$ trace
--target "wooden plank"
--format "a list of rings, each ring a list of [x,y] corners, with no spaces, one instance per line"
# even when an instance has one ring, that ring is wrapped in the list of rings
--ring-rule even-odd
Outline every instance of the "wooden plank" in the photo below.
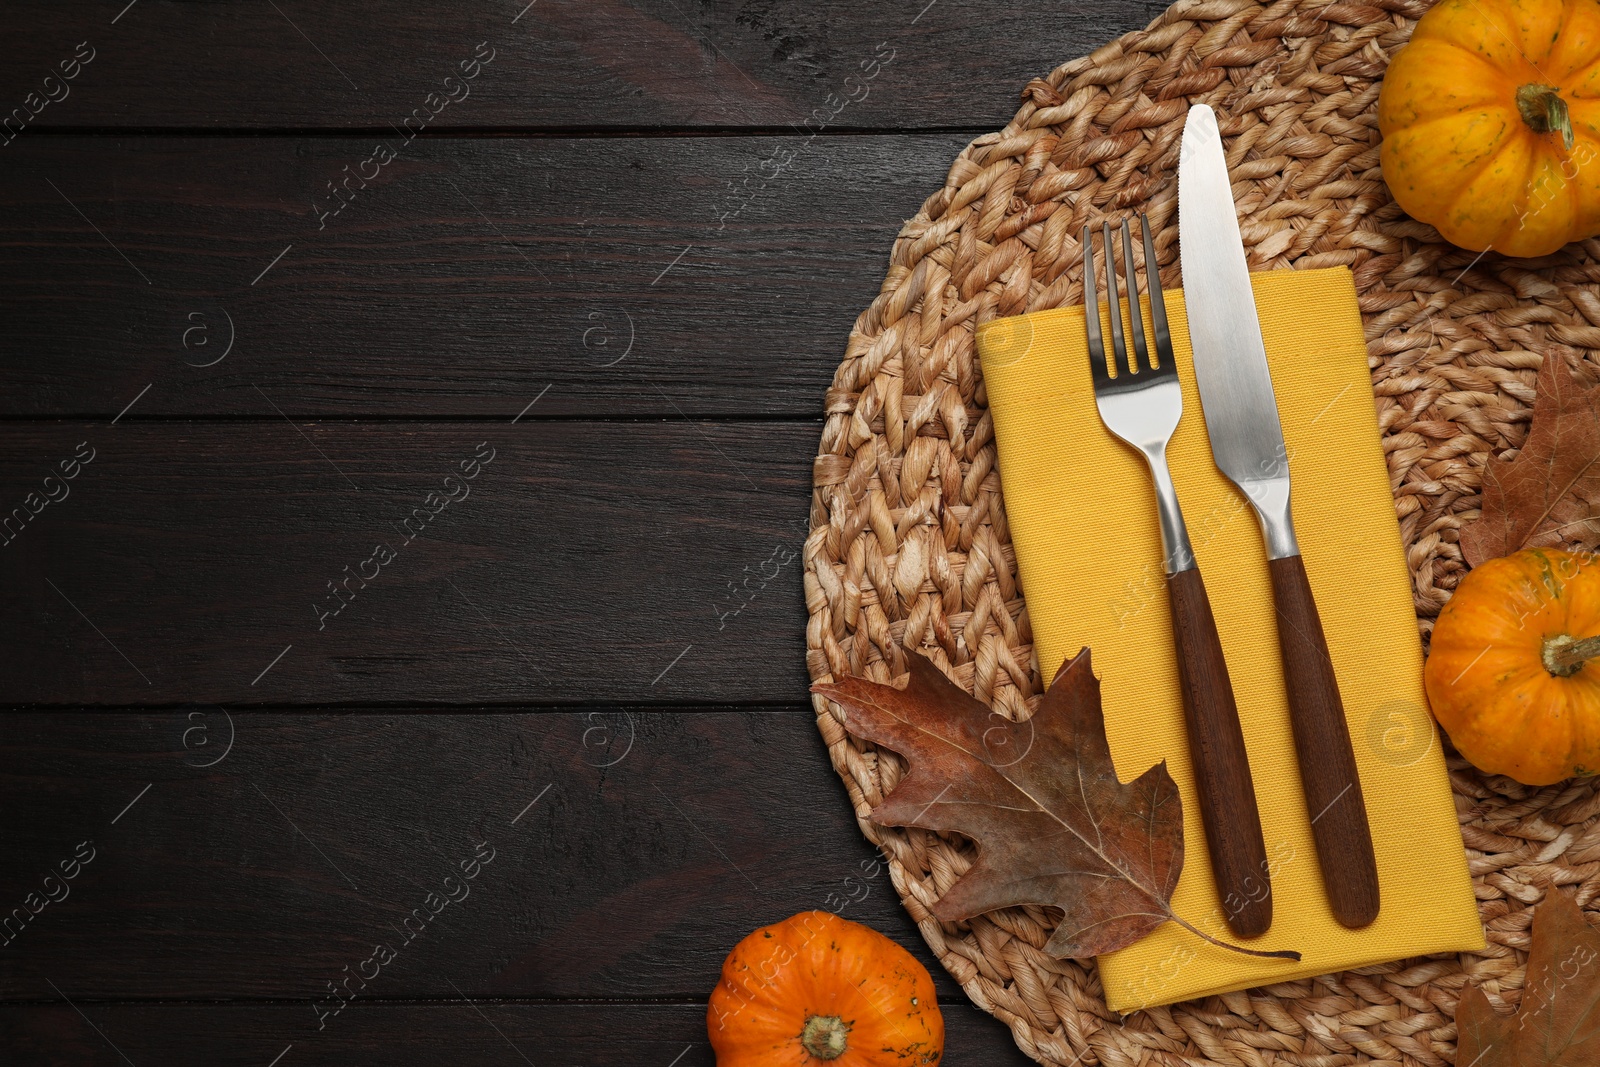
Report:
[[[422,109],[434,124],[459,128],[678,128],[788,125],[849,99],[839,114],[822,113],[833,125],[868,129],[965,126],[996,129],[1011,117],[1024,83],[1155,17],[1162,4],[1133,0],[1034,9],[968,0],[863,5],[846,0],[684,3],[679,0],[507,0],[487,5],[433,5],[430,11],[367,0],[323,8],[298,0],[263,5],[239,0],[194,5],[118,0],[85,6],[26,0],[8,7],[7,62],[0,73],[0,102],[22,110],[24,138],[47,126],[212,127],[387,127]],[[65,83],[60,65],[80,52],[93,58]],[[481,43],[490,63],[468,68]]]
[[[311,1021],[314,1000],[341,1025],[359,1011],[338,1011],[328,982],[356,999],[440,996],[700,1000],[710,994],[726,953],[754,927],[815,908],[868,924],[908,947],[933,972],[941,999],[959,996],[901,907],[880,857],[862,836],[806,706],[764,710],[571,709],[547,713],[262,713],[192,707],[146,713],[15,713],[0,720],[0,851],[0,916],[10,921],[0,953],[0,999],[51,999],[49,981],[86,1000],[288,998]],[[380,967],[374,959],[379,944],[393,957]]]
[[[510,418],[547,385],[550,391],[528,417],[645,415],[816,416],[856,316],[877,296],[897,229],[942,182],[966,135],[802,138],[417,139],[407,147],[391,134],[360,138],[38,137],[11,145],[0,179],[0,283],[7,295],[6,329],[0,332],[0,415],[113,418],[137,398],[127,417],[254,415]],[[380,143],[401,151],[381,168],[374,157]]]
[[[631,1003],[529,1004],[489,1001],[419,1004],[372,1003],[318,1032],[307,1008],[298,1005],[80,1004],[83,1015],[58,999],[53,1005],[0,1005],[0,1043],[30,1067],[126,1067],[127,1063],[211,1067],[223,1062],[261,1067],[346,1067],[371,1064],[428,1067],[443,1063],[503,1067],[579,1063],[594,1067],[711,1067],[716,1062],[707,1037],[704,1005]],[[1032,1067],[1004,1026],[963,1000],[940,1002],[946,1028],[945,1063]]]
[[[0,615],[0,643],[8,652],[0,702],[66,704],[417,702],[465,703],[792,702],[806,693],[800,565],[818,424],[662,422],[302,423],[286,419],[260,423],[9,423],[0,426],[0,574],[13,608]],[[506,398],[512,409],[531,393]]]

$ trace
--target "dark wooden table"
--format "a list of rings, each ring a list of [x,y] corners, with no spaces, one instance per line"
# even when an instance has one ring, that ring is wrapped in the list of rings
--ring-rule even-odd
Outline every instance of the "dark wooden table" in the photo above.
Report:
[[[5,590],[0,761],[0,1063],[96,1064],[712,1064],[703,1007],[726,951],[751,928],[809,908],[831,909],[892,935],[935,971],[953,1063],[1023,1063],[1005,1028],[972,1006],[929,954],[858,828],[811,720],[799,564],[823,396],[854,318],[878,290],[892,240],[968,140],[1005,124],[1026,81],[1155,15],[1151,3],[546,0],[464,4],[23,0],[7,6],[0,66],[0,574]]]

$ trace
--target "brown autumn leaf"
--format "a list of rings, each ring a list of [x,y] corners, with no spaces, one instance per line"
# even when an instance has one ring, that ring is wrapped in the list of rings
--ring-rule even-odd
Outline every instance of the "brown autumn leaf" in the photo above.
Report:
[[[1456,1063],[1476,1067],[1593,1067],[1600,1062],[1600,933],[1588,924],[1572,896],[1552,888],[1535,910],[1524,990],[1520,1008],[1515,1014],[1499,1015],[1478,986],[1467,988],[1457,1009],[1458,1047]]]
[[[1215,943],[1252,955],[1299,959],[1298,953],[1251,951],[1214,940],[1174,915],[1169,904],[1183,864],[1182,799],[1163,761],[1125,785],[1118,780],[1109,751],[1098,686],[1087,647],[1060,669],[1036,713],[1027,722],[1013,723],[970,696],[921,655],[909,656],[909,681],[904,689],[854,678],[811,687],[843,708],[846,730],[905,756],[911,766],[897,786],[869,815],[874,823],[956,832],[978,842],[978,859],[932,907],[938,920],[955,921],[1014,905],[1054,905],[1065,913],[1044,949],[1057,957],[1085,958],[1125,947],[1170,920]]]
[[[1532,421],[1526,442],[1514,460],[1491,458],[1484,470],[1482,516],[1461,531],[1459,542],[1466,560],[1472,566],[1532,546],[1573,545],[1600,532],[1600,396],[1600,388],[1577,376],[1562,347],[1555,347],[1546,355],[1538,376]]]

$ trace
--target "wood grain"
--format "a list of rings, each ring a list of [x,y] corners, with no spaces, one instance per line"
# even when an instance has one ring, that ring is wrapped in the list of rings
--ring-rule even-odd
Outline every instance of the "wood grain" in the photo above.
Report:
[[[17,107],[86,39],[96,55],[71,84],[69,96],[40,110],[36,126],[381,128],[410,114],[485,40],[497,53],[464,100],[439,112],[438,122],[466,128],[786,128],[850,89],[846,82],[883,43],[896,53],[865,98],[845,109],[835,121],[852,128],[1001,127],[1014,112],[1017,92],[1028,80],[1154,18],[1161,5],[1132,0],[1028,9],[975,0],[863,5],[841,0],[724,0],[694,4],[671,0],[509,0],[483,5],[406,6],[362,0],[324,9],[301,0],[264,5],[238,0],[203,4],[119,3],[72,6],[29,0],[7,8],[7,61],[0,76],[0,102]]]
[[[1380,909],[1379,881],[1365,803],[1338,684],[1302,558],[1297,555],[1269,561],[1280,646],[1296,752],[1319,863],[1331,910],[1340,923],[1354,929],[1374,921]]]
[[[1220,638],[1201,573],[1195,567],[1167,577],[1186,726],[1207,848],[1212,864],[1214,880],[1229,927],[1241,938],[1264,935],[1271,926],[1273,909],[1270,874],[1248,754]]]
[[[0,415],[112,418],[132,403],[127,420],[164,416],[312,416],[510,418],[549,386],[528,418],[587,416],[816,416],[855,317],[875,297],[897,228],[942,181],[965,136],[807,138],[417,139],[379,169],[374,147],[401,139],[382,131],[370,137],[48,137],[16,140],[0,169],[0,283],[7,295],[7,328],[0,332]],[[345,168],[378,176],[364,189],[355,181],[337,216],[326,183],[345,180]]]
[[[76,999],[273,997],[305,1002],[295,1013],[314,1023],[312,999],[334,1004],[325,984],[358,972],[380,942],[397,953],[329,1028],[362,1014],[364,998],[444,996],[701,1000],[710,993],[726,953],[753,927],[822,907],[881,930],[915,953],[932,972],[942,1001],[960,993],[929,953],[890,884],[887,869],[860,832],[805,705],[766,710],[573,708],[537,712],[253,712],[192,706],[147,713],[13,713],[4,719],[0,766],[1,916],[8,917],[87,839],[94,855],[50,902],[0,948],[0,998],[49,1001],[52,980]],[[402,925],[430,892],[458,894],[467,889],[411,938]],[[495,853],[470,881],[458,867],[482,841]]]
[[[13,423],[0,425],[0,516],[10,540],[0,546],[0,577],[13,598],[0,626],[8,657],[0,702],[53,704],[422,703],[790,702],[806,692],[799,552],[805,535],[815,423],[707,424],[677,418],[661,422],[427,423]],[[66,483],[56,472],[85,445],[95,455]],[[493,460],[469,480],[460,468],[481,450]]]
[[[111,1041],[137,1065],[213,1067],[220,1062],[266,1066],[292,1045],[277,1067],[345,1067],[370,1064],[428,1067],[443,1063],[498,1067],[578,1063],[595,1067],[711,1067],[716,1062],[706,1036],[705,1005],[637,1002],[560,1004],[465,1000],[451,993],[440,1002],[420,1004],[368,1003],[318,1032],[308,1006],[280,1004],[80,1004],[93,1026],[57,997],[56,1003],[0,1006],[0,1043],[29,1067],[127,1067]],[[939,1004],[946,1026],[946,1061],[1010,1067],[1032,1067],[1001,1024],[963,1000],[941,999]]]
[[[0,1058],[21,1064],[711,1063],[702,1007],[725,951],[754,925],[817,906],[866,922],[914,952],[935,973],[954,1062],[1025,1064],[1006,1029],[972,1007],[934,961],[858,828],[805,707],[799,566],[820,408],[853,320],[877,294],[892,240],[972,137],[1003,125],[1027,81],[1156,15],[1150,0],[1026,10],[965,0],[864,7],[835,0],[506,0],[485,6],[212,2],[24,3],[8,7],[0,90],[0,285],[8,295],[0,346],[0,579],[12,593],[0,625],[8,669],[0,687]],[[318,1029],[317,998],[370,954],[484,840],[496,855],[354,1003]],[[463,99],[439,106],[450,85],[482,42],[494,50]],[[91,51],[59,100],[41,101],[83,41]],[[481,441],[495,459],[463,478]]]

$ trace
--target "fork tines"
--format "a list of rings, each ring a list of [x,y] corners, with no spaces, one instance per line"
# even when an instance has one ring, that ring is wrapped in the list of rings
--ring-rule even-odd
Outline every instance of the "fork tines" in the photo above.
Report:
[[[1120,222],[1124,273],[1129,304],[1128,331],[1132,339],[1133,354],[1130,359],[1125,340],[1111,223],[1102,222],[1102,246],[1105,258],[1105,284],[1110,310],[1110,328],[1114,361],[1107,364],[1098,312],[1100,294],[1092,241],[1092,225],[1086,224],[1083,230],[1086,330],[1096,387],[1123,375],[1168,377],[1175,375],[1169,328],[1156,263],[1156,254],[1147,218],[1142,212],[1139,217],[1143,237],[1146,286],[1150,304],[1155,359],[1151,358],[1140,311],[1130,226],[1126,218]]]

